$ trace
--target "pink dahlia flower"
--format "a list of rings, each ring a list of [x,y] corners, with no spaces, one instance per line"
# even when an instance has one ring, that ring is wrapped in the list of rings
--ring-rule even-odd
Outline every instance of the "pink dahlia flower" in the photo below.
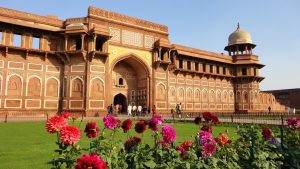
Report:
[[[158,125],[161,125],[163,123],[164,119],[161,117],[157,116],[153,116],[148,123],[149,128],[154,131],[158,131]]]
[[[210,143],[214,144],[216,143],[214,139],[215,138],[213,138],[211,133],[206,131],[200,130],[199,136],[200,142],[201,145],[205,145],[203,144]]]
[[[103,118],[104,126],[109,129],[113,129],[114,128],[118,125],[119,121],[120,120],[115,117],[110,115],[108,115]]]
[[[61,128],[62,128],[68,125],[67,122],[67,121],[64,117],[56,115],[57,116],[54,116],[47,120],[45,128],[46,128],[47,132],[51,133],[55,133],[61,130]]]
[[[286,119],[286,121],[289,127],[294,130],[296,129],[300,129],[300,118],[296,117],[290,117]]]
[[[85,132],[87,137],[90,138],[96,138],[94,137],[98,136],[99,132],[99,128],[98,128],[96,123],[94,122],[89,122],[88,124],[87,122],[84,132]]]
[[[99,156],[95,155],[92,155],[86,154],[84,155],[77,160],[77,166],[76,164],[75,169],[107,169],[106,162],[102,160]]]
[[[60,140],[66,145],[75,144],[80,140],[81,136],[80,129],[74,126],[66,126],[62,128],[60,132]]]
[[[165,143],[169,143],[169,144],[174,142],[176,139],[176,132],[174,128],[170,125],[164,125],[162,128],[162,133],[161,131],[163,138],[163,139]]]

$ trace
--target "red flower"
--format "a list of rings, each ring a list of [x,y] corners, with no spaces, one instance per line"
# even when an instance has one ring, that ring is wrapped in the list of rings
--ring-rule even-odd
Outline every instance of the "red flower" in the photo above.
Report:
[[[126,119],[122,124],[122,126],[121,126],[125,134],[126,133],[127,133],[131,127],[133,122],[132,121],[131,119]]]
[[[145,121],[140,121],[136,123],[135,126],[135,131],[140,134],[144,132],[147,128],[147,124],[145,124]]]
[[[87,122],[84,132],[85,132],[87,137],[90,138],[96,138],[94,137],[98,136],[99,132],[99,128],[98,128],[96,123],[94,122],[89,122],[88,124]]]
[[[186,140],[188,141],[184,141],[180,146],[180,147],[184,148],[185,151],[189,151],[189,149],[192,145],[193,144],[192,141]]]
[[[55,133],[61,130],[61,128],[62,128],[68,125],[66,119],[64,117],[56,115],[57,116],[54,116],[47,120],[45,128],[46,128],[47,132],[51,133]]]
[[[212,117],[212,114],[209,112],[204,112],[203,115],[204,120],[208,122],[211,121]]]
[[[74,126],[66,126],[62,128],[60,132],[60,140],[66,145],[75,144],[80,140],[81,136],[80,129]]]
[[[215,145],[210,143],[206,143],[206,145],[205,143],[203,147],[204,151],[204,156],[209,156],[216,151],[216,149]]]
[[[132,148],[137,147],[140,142],[141,144],[141,138],[135,137],[133,137],[129,139],[125,142],[124,146],[126,151],[130,151]]]
[[[102,160],[99,156],[95,155],[92,155],[86,154],[84,155],[77,160],[77,166],[76,164],[75,169],[107,169],[106,162]]]
[[[212,127],[210,125],[204,124],[206,125],[202,125],[204,126],[200,129],[207,132],[212,133]]]
[[[215,124],[219,124],[219,120],[217,116],[213,115],[209,112],[204,112],[203,114],[203,118],[204,118],[206,122],[210,122],[210,121],[214,123]]]
[[[187,153],[185,149],[183,147],[179,146],[178,147],[177,145],[176,150],[180,152],[181,159],[182,158],[184,158]]]
[[[215,124],[219,124],[219,120],[217,116],[212,115],[211,117],[211,121]]]
[[[223,146],[228,142],[228,136],[225,134],[219,134],[221,135],[217,136],[216,140],[217,140],[218,145]]]
[[[197,125],[199,125],[202,121],[201,117],[197,117],[194,119],[194,123]]]
[[[262,134],[265,139],[266,140],[270,140],[272,136],[271,131],[269,128],[263,128],[262,130]]]

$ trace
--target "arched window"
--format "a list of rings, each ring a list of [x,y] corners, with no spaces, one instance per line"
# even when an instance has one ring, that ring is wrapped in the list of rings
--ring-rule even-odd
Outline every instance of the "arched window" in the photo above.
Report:
[[[242,101],[241,96],[241,94],[238,90],[237,95],[237,101],[240,102]]]
[[[118,84],[120,85],[124,85],[124,81],[123,78],[119,78],[119,80]]]
[[[11,78],[10,76],[7,84],[7,95],[12,96],[21,96],[22,94],[21,95],[22,91],[22,81],[20,77],[16,75],[12,75]]]
[[[28,85],[27,88],[27,96],[40,96],[41,92],[41,84],[40,79],[34,76],[32,77],[30,77],[27,84]]]
[[[215,91],[214,90],[210,90],[209,95],[210,95],[209,100],[211,102],[215,102]]]
[[[221,93],[221,91],[219,90],[217,90],[217,95],[216,99],[218,103],[220,103],[222,98]]]
[[[227,91],[223,91],[223,95],[222,100],[223,102],[227,102],[228,96],[227,95]]]
[[[208,92],[205,88],[202,92],[202,100],[205,102],[207,102],[208,98]]]
[[[47,80],[46,87],[46,96],[57,97],[58,97],[58,80],[57,80],[54,78],[50,78]]]
[[[165,89],[166,90],[164,85],[162,84],[158,84],[156,88],[156,92],[157,90],[156,95],[156,96],[158,100],[164,100],[167,98],[165,97],[166,95]]]
[[[197,88],[195,91],[194,100],[195,102],[199,102],[200,100],[200,92]]]
[[[244,103],[248,103],[248,94],[245,90],[243,93],[243,99]]]
[[[192,101],[193,99],[192,92],[193,94],[192,89],[188,88],[190,89],[187,89],[187,101]]]
[[[104,95],[104,87],[103,82],[98,78],[94,78],[96,79],[93,79],[91,83],[90,96],[91,97],[97,99],[95,98],[99,99],[103,99]]]
[[[182,101],[183,99],[184,101],[184,89],[182,88],[181,87],[178,91],[178,99]]]
[[[77,78],[73,80],[72,83],[72,91],[71,96],[74,97],[82,97],[83,95],[83,83],[81,79]]]

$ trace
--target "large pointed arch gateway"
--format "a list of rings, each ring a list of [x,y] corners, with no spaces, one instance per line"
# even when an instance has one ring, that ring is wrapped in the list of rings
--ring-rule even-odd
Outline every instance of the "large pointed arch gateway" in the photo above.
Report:
[[[111,86],[112,92],[108,93],[108,97],[114,105],[119,105],[115,100],[115,95],[122,94],[126,98],[126,103],[121,103],[127,105],[136,105],[136,106],[140,105],[143,107],[150,107],[151,103],[151,78],[150,74],[151,72],[149,66],[138,56],[132,53],[117,57],[114,61],[112,61],[110,68],[111,82]],[[123,113],[124,111],[124,105],[123,107]]]

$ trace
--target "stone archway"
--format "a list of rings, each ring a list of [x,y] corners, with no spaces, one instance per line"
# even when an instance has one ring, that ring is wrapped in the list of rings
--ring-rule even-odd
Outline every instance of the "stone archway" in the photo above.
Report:
[[[125,112],[126,114],[127,106],[127,100],[126,96],[120,93],[118,94],[114,97],[113,105],[115,106],[118,105],[120,112],[120,113],[124,113]],[[118,111],[117,113],[119,113]]]
[[[120,93],[124,95],[127,99],[127,105],[131,104],[132,105],[138,105],[150,107],[151,97],[151,86],[150,69],[144,61],[138,56],[134,54],[130,54],[121,56],[114,60],[111,64],[111,88],[110,99],[115,99],[111,97]]]

